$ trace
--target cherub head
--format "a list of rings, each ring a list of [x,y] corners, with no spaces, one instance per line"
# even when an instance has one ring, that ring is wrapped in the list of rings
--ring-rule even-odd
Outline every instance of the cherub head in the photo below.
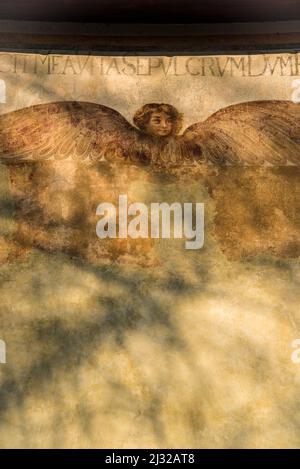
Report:
[[[149,103],[144,105],[143,107],[136,111],[133,120],[134,123],[139,129],[148,134],[157,137],[165,137],[177,135],[180,131],[182,126],[182,114],[179,113],[176,108],[168,104]]]

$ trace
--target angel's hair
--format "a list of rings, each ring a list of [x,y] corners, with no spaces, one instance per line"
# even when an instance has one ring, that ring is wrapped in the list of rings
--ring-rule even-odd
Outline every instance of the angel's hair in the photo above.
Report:
[[[136,111],[133,118],[134,123],[140,130],[145,131],[150,120],[151,114],[158,112],[163,112],[169,116],[173,125],[172,126],[172,135],[177,135],[180,131],[182,127],[183,119],[183,115],[173,106],[168,104],[160,103],[161,104],[155,103],[146,104]]]

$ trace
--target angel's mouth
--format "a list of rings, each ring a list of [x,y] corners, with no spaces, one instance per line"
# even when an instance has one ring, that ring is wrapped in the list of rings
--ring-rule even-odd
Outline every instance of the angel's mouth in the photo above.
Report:
[[[172,132],[168,129],[158,129],[157,132],[158,135],[161,136],[166,136],[170,134]]]

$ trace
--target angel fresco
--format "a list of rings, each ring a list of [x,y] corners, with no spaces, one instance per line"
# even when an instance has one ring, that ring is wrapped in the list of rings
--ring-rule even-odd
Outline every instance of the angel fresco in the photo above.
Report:
[[[255,101],[233,105],[218,111],[205,120],[188,127],[181,136],[182,116],[175,107],[168,104],[146,104],[136,112],[133,119],[135,126],[131,125],[120,113],[108,107],[97,104],[72,101],[74,102],[57,102],[32,106],[0,116],[0,153],[1,161],[43,161],[51,159],[59,160],[70,158],[79,161],[89,160],[93,161],[111,157],[150,163],[165,162],[167,166],[185,159],[209,164],[256,165],[268,164],[279,165],[291,164],[299,165],[300,105],[286,101]]]
[[[132,126],[118,111],[99,104],[72,101],[41,104],[0,115],[0,161],[8,167],[18,228],[12,240],[2,239],[2,257],[8,261],[12,252],[20,252],[16,245],[23,247],[22,252],[32,246],[51,252],[59,251],[93,262],[99,258],[111,260],[128,259],[129,250],[133,257],[143,256],[142,265],[153,264],[150,254],[153,240],[137,240],[129,246],[123,241],[99,245],[94,234],[95,221],[94,216],[96,204],[115,195],[116,191],[125,191],[129,183],[137,179],[141,181],[154,177],[154,182],[160,183],[156,176],[166,176],[168,183],[180,185],[198,181],[205,186],[216,206],[215,226],[214,231],[224,253],[232,260],[265,252],[294,258],[300,255],[299,196],[300,137],[300,105],[285,101],[257,101],[238,104],[221,109],[202,122],[194,124],[181,133],[183,116],[173,105],[152,103],[146,104],[135,113]]]

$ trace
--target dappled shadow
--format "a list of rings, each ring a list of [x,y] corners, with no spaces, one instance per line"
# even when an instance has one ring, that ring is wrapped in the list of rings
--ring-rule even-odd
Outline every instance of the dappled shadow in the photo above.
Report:
[[[0,206],[1,214],[0,260],[1,336],[7,343],[7,364],[0,369],[0,447],[190,447],[298,447],[300,442],[299,415],[299,384],[297,369],[290,359],[290,343],[299,335],[299,168],[205,166],[196,162],[171,168],[146,168],[139,164],[129,165],[119,162],[84,164],[73,161],[16,162],[5,167],[7,173],[1,182]],[[205,203],[205,246],[196,252],[184,250],[184,240],[99,240],[95,234],[97,205],[104,201],[117,204],[118,195],[128,193],[129,201],[152,202],[196,201]],[[72,92],[63,88],[56,95],[47,81],[41,86],[38,76],[30,85],[34,100],[67,99]],[[105,84],[100,96],[108,95],[105,104],[127,109],[129,97],[112,93],[113,85]],[[242,94],[249,96],[247,86],[243,85]],[[82,95],[87,99],[90,92],[82,90]],[[155,86],[160,89],[161,84],[158,79]],[[167,98],[174,99],[168,89]]]
[[[2,267],[2,323],[10,349],[10,357],[3,374],[0,403],[3,448],[11,445],[11,431],[16,435],[13,445],[17,447],[97,447],[120,446],[179,447],[229,447],[245,447],[257,445],[273,446],[277,435],[266,437],[265,430],[271,420],[277,429],[283,423],[286,429],[298,401],[294,398],[293,372],[289,363],[289,350],[284,350],[297,333],[298,277],[296,263],[270,257],[231,263],[223,255],[210,231],[215,215],[215,203],[204,190],[198,187],[198,196],[207,203],[207,237],[204,251],[191,253],[185,250],[183,244],[168,239],[162,246],[152,245],[146,248],[159,254],[159,265],[140,266],[136,256],[128,263],[122,257],[103,264],[105,257],[89,262],[78,254],[71,256],[65,248],[51,250],[51,240],[37,250],[36,239],[28,237],[24,246],[31,253],[21,262],[14,261]],[[160,201],[169,193],[169,200],[179,197],[177,184],[156,185],[141,178],[146,201],[153,195]],[[127,186],[129,191],[137,179],[119,179],[117,195]],[[283,446],[297,445],[298,432],[293,437],[286,431]],[[287,409],[282,403],[286,398],[286,381],[290,383],[289,394],[292,400]],[[196,188],[183,185],[181,189],[185,197]],[[284,311],[288,284],[290,311]],[[134,190],[141,197],[140,187],[137,183]],[[283,364],[288,370],[284,376],[282,369]],[[282,341],[278,351],[276,347],[278,340]],[[274,393],[274,382],[280,384]]]

